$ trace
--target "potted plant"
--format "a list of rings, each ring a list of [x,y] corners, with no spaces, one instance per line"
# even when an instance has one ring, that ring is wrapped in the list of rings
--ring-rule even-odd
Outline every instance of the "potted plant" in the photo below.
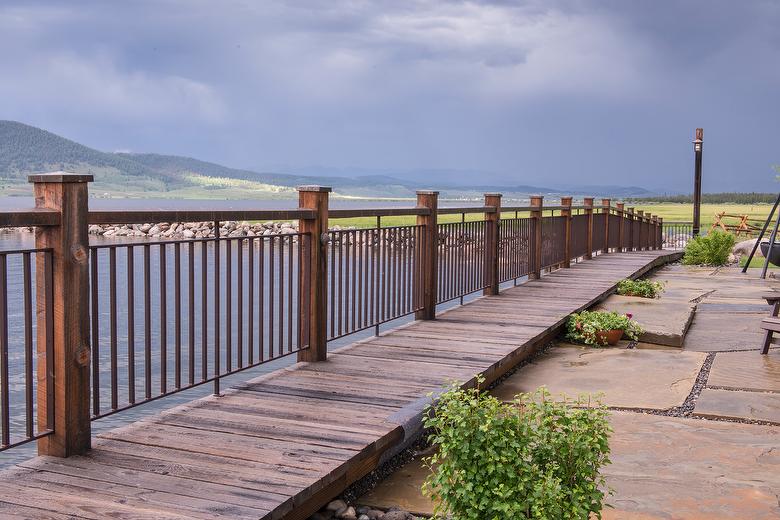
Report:
[[[625,279],[618,282],[617,289],[617,295],[632,296],[646,298],[657,298],[664,289],[663,283],[649,280],[635,280]]]
[[[624,336],[635,341],[644,332],[640,325],[635,321],[630,313],[622,314],[612,311],[583,311],[571,315],[567,323],[567,339],[576,342],[598,347],[616,344]]]

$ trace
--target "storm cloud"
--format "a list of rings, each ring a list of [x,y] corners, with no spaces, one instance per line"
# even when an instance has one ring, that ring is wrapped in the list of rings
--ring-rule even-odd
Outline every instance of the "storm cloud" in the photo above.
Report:
[[[35,125],[103,150],[130,150],[188,155],[237,167],[279,171],[380,172],[401,175],[414,170],[447,170],[451,181],[557,185],[576,183],[638,185],[662,191],[690,191],[693,128],[705,127],[705,190],[777,190],[771,165],[780,163],[780,2],[770,1],[473,1],[172,1],[2,1],[0,12],[0,117]],[[480,180],[456,171],[482,172]]]

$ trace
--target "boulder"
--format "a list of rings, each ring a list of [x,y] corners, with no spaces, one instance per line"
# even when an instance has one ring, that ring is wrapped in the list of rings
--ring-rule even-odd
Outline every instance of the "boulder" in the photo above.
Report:
[[[347,510],[348,506],[343,500],[338,499],[330,502],[325,508],[326,511],[334,511],[337,515]]]
[[[350,506],[338,514],[337,517],[343,520],[357,520],[357,516],[354,507]]]
[[[390,508],[381,518],[381,520],[414,520],[414,516],[407,512],[398,508]]]
[[[733,254],[738,256],[743,255],[749,255],[757,240],[758,239],[749,239],[740,242],[735,245],[732,250]],[[758,248],[756,252],[756,256],[762,256],[760,248]]]

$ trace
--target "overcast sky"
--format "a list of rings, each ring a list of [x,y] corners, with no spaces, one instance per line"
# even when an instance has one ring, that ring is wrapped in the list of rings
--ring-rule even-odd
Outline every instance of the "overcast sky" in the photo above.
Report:
[[[691,142],[695,126],[705,127],[704,190],[778,190],[771,165],[780,163],[780,0],[584,1],[563,0],[471,2],[441,1],[199,1],[195,0],[79,1],[0,0],[0,117],[39,126],[101,150],[124,150],[187,155],[228,165],[268,171],[314,171],[320,168],[393,173],[424,169],[463,170],[454,180],[564,186],[569,183],[638,185],[664,191],[690,191],[693,159]]]

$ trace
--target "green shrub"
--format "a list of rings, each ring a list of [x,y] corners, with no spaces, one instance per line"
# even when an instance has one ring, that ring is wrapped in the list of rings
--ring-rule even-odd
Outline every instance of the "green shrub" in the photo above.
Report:
[[[461,389],[454,384],[425,415],[425,426],[433,430],[430,439],[439,451],[425,460],[432,471],[423,487],[423,492],[434,500],[437,518],[460,520],[555,519],[588,519],[593,512],[600,519],[605,495],[605,482],[600,472],[601,467],[609,463],[609,436],[611,429],[606,408],[599,402],[590,403],[590,397],[574,401],[553,401],[546,389],[541,388],[533,394],[520,394],[513,403],[505,404],[478,389]]]
[[[718,231],[713,231],[707,235],[694,238],[689,241],[686,247],[682,262],[687,265],[709,265],[716,266],[725,265],[728,261],[728,257],[735,243],[735,237],[731,234]]]
[[[617,295],[634,296],[646,298],[655,298],[665,289],[662,283],[649,280],[634,280],[626,279],[618,282],[617,289]]]
[[[623,330],[625,336],[635,341],[644,331],[638,323],[632,319],[632,313],[621,314],[613,311],[583,311],[570,315],[567,324],[567,339],[576,342],[594,346],[603,346],[607,344],[605,339],[596,333],[615,329]]]

